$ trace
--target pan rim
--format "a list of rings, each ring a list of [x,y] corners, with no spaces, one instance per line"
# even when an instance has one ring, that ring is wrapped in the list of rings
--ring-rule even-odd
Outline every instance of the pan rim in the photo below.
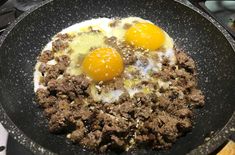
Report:
[[[17,127],[6,113],[0,101],[0,113],[3,115],[0,115],[0,122],[6,129],[15,140],[31,151],[35,154],[41,154],[53,155],[57,154],[50,151],[50,150],[46,149],[34,141],[26,135]],[[199,14],[211,23],[221,32],[232,48],[235,53],[235,41],[231,36],[220,24],[207,14],[196,7],[189,3],[184,0],[174,0],[174,2],[176,2],[192,10]],[[9,25],[3,33],[0,38],[0,47],[1,47],[8,35],[15,27],[22,20],[27,16],[33,12],[41,7],[50,3],[57,0],[46,0],[31,8],[18,17],[14,22]],[[191,151],[193,153],[200,154],[200,147],[206,144],[207,143],[206,141],[189,152],[191,155]],[[218,136],[222,133],[220,132],[211,137],[212,138]],[[228,123],[235,114],[234,112],[233,114],[228,121]],[[228,125],[226,121],[225,126],[219,131],[223,130],[226,125]],[[208,149],[207,152],[208,150],[207,154],[210,153]]]

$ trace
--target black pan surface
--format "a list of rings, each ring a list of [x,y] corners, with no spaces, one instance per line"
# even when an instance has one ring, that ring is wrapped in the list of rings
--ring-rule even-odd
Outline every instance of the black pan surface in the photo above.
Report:
[[[232,115],[234,111],[235,91],[235,55],[234,50],[230,43],[226,32],[215,22],[203,14],[193,10],[193,7],[188,7],[178,2],[170,0],[109,0],[105,1],[101,0],[49,0],[38,8],[31,9],[30,14],[26,13],[15,23],[11,26],[5,34],[5,38],[0,45],[0,119],[7,129],[18,141],[37,154],[50,154],[51,152],[63,154],[84,154],[90,152],[77,145],[73,145],[67,141],[64,135],[54,135],[49,133],[47,127],[47,122],[40,109],[34,101],[33,84],[33,69],[36,62],[36,58],[40,51],[53,35],[65,28],[75,23],[94,18],[103,17],[118,17],[137,16],[152,21],[164,29],[171,37],[175,39],[175,44],[186,51],[196,61],[198,69],[199,86],[203,91],[206,97],[206,103],[204,108],[195,111],[195,123],[192,131],[177,141],[170,150],[164,151],[137,150],[135,154],[186,154],[204,142],[205,137],[209,135],[211,131],[220,131]]]

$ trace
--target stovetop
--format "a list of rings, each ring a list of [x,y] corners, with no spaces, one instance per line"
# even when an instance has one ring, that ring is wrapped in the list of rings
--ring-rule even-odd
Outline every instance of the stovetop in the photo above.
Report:
[[[197,7],[202,10],[206,12],[218,21],[235,39],[235,1],[229,1],[219,0],[215,1],[211,0],[187,0]],[[1,35],[9,25],[12,22],[24,12],[43,1],[44,0],[0,0],[0,37],[2,36]],[[30,155],[34,154],[32,153],[25,148],[19,144],[10,136],[9,137],[7,133],[2,127],[0,123],[0,155],[6,155],[4,154],[11,155]],[[4,137],[8,137],[8,141],[5,147]]]
[[[235,1],[217,0],[187,0],[191,3],[200,9],[201,9],[206,12],[219,22],[235,39]],[[1,0],[0,3],[0,36],[7,26],[24,12],[43,1],[44,0]]]

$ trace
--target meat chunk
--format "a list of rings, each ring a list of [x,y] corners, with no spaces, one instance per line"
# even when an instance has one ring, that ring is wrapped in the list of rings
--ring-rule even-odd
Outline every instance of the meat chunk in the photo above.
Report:
[[[181,51],[179,51],[176,53],[176,57],[179,65],[180,66],[184,68],[190,72],[193,72],[195,68],[195,64],[192,58],[191,58],[185,53]]]
[[[69,137],[72,141],[75,141],[73,142],[80,141],[83,137],[84,139],[85,133],[85,129],[84,125],[82,126],[81,126],[71,133]]]
[[[37,99],[39,100],[39,101],[44,99],[48,97],[50,93],[49,91],[45,89],[39,88],[36,92]]]
[[[61,72],[60,71],[58,67],[56,66],[58,65],[53,65],[49,67],[47,73],[46,71],[46,76],[44,77],[45,79],[46,85],[50,80],[54,79],[57,79]]]
[[[118,146],[122,146],[126,143],[125,142],[116,136],[114,135],[112,135],[111,137],[111,141],[112,139]]]
[[[118,41],[116,37],[109,37],[111,38],[106,38],[105,43],[110,46],[114,48],[121,54],[124,61],[125,66],[126,65],[130,65],[136,62],[137,58],[135,54],[134,56],[134,47],[131,46],[126,44],[127,43],[122,43]]]
[[[194,106],[203,106],[205,102],[204,99],[204,95],[203,95],[201,90],[196,89],[192,89],[190,94],[188,96],[189,100],[192,101]]]
[[[69,38],[69,35],[66,33],[62,34],[60,33],[56,35],[56,37],[62,40],[65,40]]]
[[[59,38],[60,39],[56,39],[56,40],[52,42],[52,50],[55,52],[62,51],[60,50],[65,50],[68,46],[68,42],[64,41],[63,39]]]
[[[45,63],[41,63],[41,65],[39,66],[39,70],[43,75],[47,70],[47,64]]]
[[[88,133],[81,141],[81,145],[82,144],[88,147],[89,148],[94,148],[98,146],[99,146],[101,140],[102,132],[98,130],[96,130],[96,131]]]
[[[53,59],[54,57],[54,53],[53,52],[49,50],[46,50],[42,52],[39,57],[38,60],[45,63],[48,62],[48,61]]]
[[[65,55],[61,55],[61,56],[55,58],[55,59],[58,63],[59,64],[65,66],[63,67],[68,67],[69,63],[70,65],[70,60],[69,56]]]

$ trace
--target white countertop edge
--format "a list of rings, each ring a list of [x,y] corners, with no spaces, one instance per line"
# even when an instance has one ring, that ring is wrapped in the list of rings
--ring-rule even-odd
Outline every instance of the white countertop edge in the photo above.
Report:
[[[6,130],[2,125],[0,122],[0,146],[5,146],[5,148],[1,153],[0,151],[0,155],[6,155],[6,149],[8,136],[8,132]]]

